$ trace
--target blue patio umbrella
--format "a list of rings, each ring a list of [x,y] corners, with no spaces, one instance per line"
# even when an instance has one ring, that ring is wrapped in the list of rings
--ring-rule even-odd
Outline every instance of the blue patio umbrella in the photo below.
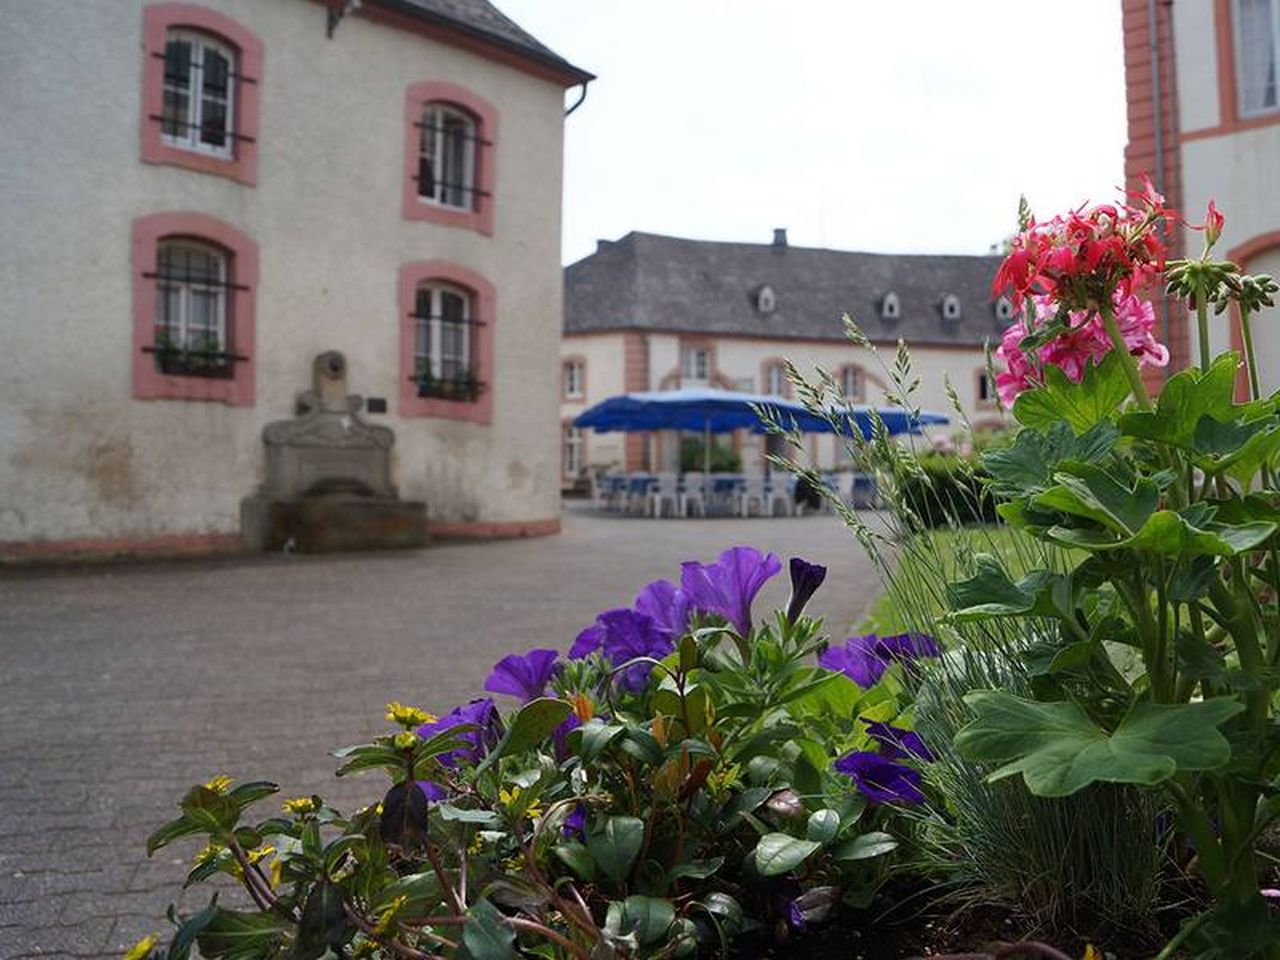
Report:
[[[755,408],[765,408],[782,427],[810,433],[835,433],[831,420],[825,415],[812,412],[801,404],[782,397],[709,388],[682,388],[673,390],[630,393],[611,397],[593,406],[573,421],[575,427],[592,429],[598,432],[624,431],[629,432],[671,429],[705,433],[704,455],[709,462],[710,434],[746,429],[762,434],[768,429]],[[949,423],[948,418],[941,414],[923,411],[917,418],[898,407],[873,408],[891,434],[918,432],[922,425]],[[871,407],[832,407],[836,419],[850,432],[855,424],[865,437],[870,436],[873,422]]]

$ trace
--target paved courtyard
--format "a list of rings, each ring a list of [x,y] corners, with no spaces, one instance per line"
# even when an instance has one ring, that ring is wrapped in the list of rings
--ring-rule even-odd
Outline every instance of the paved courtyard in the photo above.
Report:
[[[441,545],[410,553],[244,559],[0,574],[0,959],[39,956],[116,957],[144,933],[168,931],[163,911],[175,898],[195,841],[180,842],[145,860],[144,837],[172,815],[183,789],[221,772],[242,779],[275,778],[287,796],[318,792],[348,809],[377,797],[376,779],[335,781],[328,750],[383,731],[383,704],[397,698],[441,713],[478,692],[491,664],[503,654],[542,645],[564,649],[601,608],[628,604],[639,586],[658,576],[677,577],[682,558],[712,559],[726,546],[745,543],[829,565],[829,580],[810,606],[837,632],[854,623],[879,591],[873,569],[837,519],[827,516],[780,520],[647,520],[597,517],[570,509],[561,536],[524,541]],[[786,602],[786,573],[768,584],[756,609]],[[183,905],[204,905],[199,888]]]

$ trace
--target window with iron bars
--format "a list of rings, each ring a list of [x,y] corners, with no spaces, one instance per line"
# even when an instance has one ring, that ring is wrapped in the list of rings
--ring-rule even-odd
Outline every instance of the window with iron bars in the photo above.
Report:
[[[143,351],[153,354],[157,371],[171,375],[228,378],[233,377],[233,363],[247,359],[232,352],[228,336],[230,291],[246,288],[233,283],[230,257],[219,248],[187,239],[161,240],[158,245],[155,273],[144,275],[155,280],[155,335],[153,344]]]
[[[476,400],[486,385],[478,380],[473,362],[473,332],[477,322],[473,317],[472,297],[466,290],[434,283],[417,287],[413,316],[414,326],[414,379],[417,383],[419,396],[470,402]]]
[[[241,79],[236,72],[237,56],[235,49],[201,34],[187,31],[169,31],[164,58],[162,115],[153,119],[159,121],[164,142],[172,146],[227,159],[234,155],[236,140],[249,138],[240,136],[235,129],[236,83]]]
[[[467,113],[444,103],[427,103],[419,124],[420,132],[417,189],[420,200],[444,207],[465,210],[475,210],[478,197],[488,195],[477,186],[478,151],[490,144],[479,136],[477,121]]]

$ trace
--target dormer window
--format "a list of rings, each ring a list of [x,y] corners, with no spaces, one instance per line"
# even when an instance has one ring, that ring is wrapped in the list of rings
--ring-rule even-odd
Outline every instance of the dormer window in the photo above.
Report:
[[[995,316],[998,321],[1004,322],[1008,322],[1013,319],[1014,309],[1012,301],[1008,297],[1002,296],[997,299],[995,306]]]
[[[943,298],[941,306],[942,316],[944,320],[953,321],[959,320],[961,316],[961,307],[959,299],[953,294],[948,294]]]
[[[756,309],[763,314],[770,314],[776,311],[777,307],[777,299],[776,294],[772,287],[768,285],[764,285],[758,289],[755,299]]]
[[[884,296],[881,306],[881,317],[885,320],[895,320],[899,318],[901,312],[900,301],[896,293],[890,292]]]

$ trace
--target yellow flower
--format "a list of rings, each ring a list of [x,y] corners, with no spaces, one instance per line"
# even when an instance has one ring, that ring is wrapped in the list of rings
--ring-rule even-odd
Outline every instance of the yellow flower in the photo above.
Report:
[[[387,704],[386,720],[401,725],[407,729],[435,722],[438,718],[416,707],[406,705],[396,701],[392,701]]]
[[[154,933],[140,940],[131,947],[124,956],[123,960],[143,960],[151,954],[157,942],[157,937]]]
[[[523,867],[523,861],[521,855],[516,855],[503,859],[502,866],[509,872],[519,872]]]
[[[378,936],[385,934],[391,925],[397,913],[407,900],[407,896],[402,895],[395,898],[381,914],[372,931],[373,935]]]
[[[1103,960],[1102,954],[1095,946],[1090,943],[1086,944],[1086,948],[1083,960]]]
[[[294,815],[304,815],[316,812],[316,805],[314,801],[311,797],[298,797],[289,799],[283,800],[283,808],[285,812]]]
[[[270,882],[273,889],[280,887],[283,881],[283,872],[284,860],[278,856],[272,863],[270,869]]]
[[[405,731],[396,735],[393,741],[395,746],[399,749],[408,750],[414,748],[417,744],[419,739],[415,733],[411,731]]]
[[[214,777],[205,784],[206,788],[218,794],[225,794],[230,786],[232,779],[225,775],[219,775]]]
[[[485,840],[481,833],[477,832],[467,849],[467,853],[473,855],[479,854],[483,849],[485,845]]]
[[[275,852],[275,848],[269,845],[265,845],[260,847],[246,852],[247,858],[250,864],[255,864],[271,854]]]
[[[197,852],[193,860],[193,864],[197,866],[202,865],[215,858],[224,849],[219,845],[210,843]]]

